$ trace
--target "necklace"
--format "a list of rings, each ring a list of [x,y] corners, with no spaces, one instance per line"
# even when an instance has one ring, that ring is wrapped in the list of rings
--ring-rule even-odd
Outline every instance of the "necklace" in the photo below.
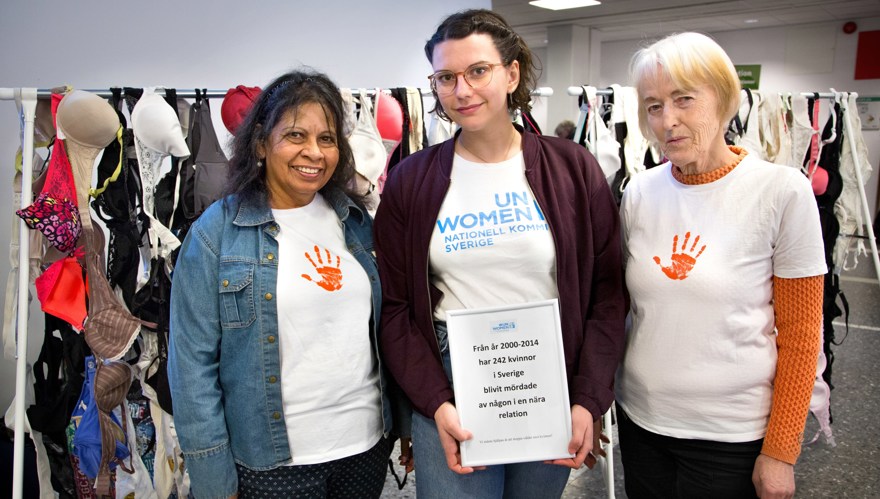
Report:
[[[495,162],[488,161],[482,157],[478,155],[471,150],[464,144],[461,136],[460,135],[457,141],[460,146],[471,155],[475,157],[484,163],[493,163]],[[502,161],[507,159],[507,154],[513,144],[516,135],[516,131],[512,131],[510,141],[507,146],[503,153],[504,159],[503,157]]]

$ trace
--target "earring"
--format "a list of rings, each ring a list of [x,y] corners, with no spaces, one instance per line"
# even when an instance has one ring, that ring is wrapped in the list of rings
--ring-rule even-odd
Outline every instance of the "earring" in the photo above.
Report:
[[[256,164],[258,169],[263,167],[263,163],[262,160],[258,159]]]

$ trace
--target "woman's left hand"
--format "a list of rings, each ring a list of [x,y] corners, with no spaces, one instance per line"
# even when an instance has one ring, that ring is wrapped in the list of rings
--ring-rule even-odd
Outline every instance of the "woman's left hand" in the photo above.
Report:
[[[572,430],[572,438],[568,446],[568,453],[576,454],[574,458],[567,458],[550,461],[548,463],[569,467],[573,469],[579,469],[584,463],[593,447],[593,427],[594,419],[588,410],[582,406],[575,404],[571,408]]]
[[[788,499],[794,497],[795,487],[795,482],[793,469],[793,465],[784,462],[762,454],[756,460],[752,478],[758,497],[765,499]]]
[[[401,453],[399,457],[399,464],[405,467],[405,472],[408,474],[414,470],[414,458],[412,446],[412,441],[411,437],[400,437],[400,447]]]

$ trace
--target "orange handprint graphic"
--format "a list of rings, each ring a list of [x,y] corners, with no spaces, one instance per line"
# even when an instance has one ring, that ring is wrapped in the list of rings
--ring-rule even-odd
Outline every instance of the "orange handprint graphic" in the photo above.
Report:
[[[671,265],[667,266],[663,266],[659,257],[654,255],[653,259],[661,268],[668,278],[675,280],[682,280],[688,277],[689,272],[693,269],[696,261],[706,248],[705,243],[694,256],[693,254],[700,240],[700,235],[696,236],[689,250],[686,248],[691,235],[691,232],[686,232],[681,247],[681,252],[678,252],[678,244],[679,236],[675,235],[673,241],[673,246],[671,258]]]
[[[304,253],[305,256],[321,277],[321,281],[314,281],[310,275],[302,273],[301,277],[311,282],[313,282],[327,291],[332,292],[336,291],[342,288],[342,280],[343,276],[340,267],[340,257],[336,255],[336,262],[335,267],[331,266],[332,258],[330,251],[325,248],[326,258],[326,266],[322,257],[320,248],[315,244],[314,251],[317,260],[317,264],[308,252]]]

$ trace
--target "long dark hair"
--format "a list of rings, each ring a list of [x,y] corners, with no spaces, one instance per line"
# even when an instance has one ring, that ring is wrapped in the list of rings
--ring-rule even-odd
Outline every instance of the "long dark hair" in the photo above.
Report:
[[[433,52],[436,45],[442,41],[463,39],[472,34],[479,33],[490,35],[505,65],[511,64],[514,60],[519,61],[520,71],[520,82],[508,100],[508,110],[512,112],[516,110],[529,111],[531,107],[530,91],[535,87],[538,78],[537,69],[533,55],[523,38],[516,33],[503,17],[493,11],[482,9],[470,9],[450,15],[439,25],[435,33],[426,43],[424,49],[429,62],[433,62]],[[444,111],[435,92],[435,102],[433,110],[441,118],[451,121]]]
[[[307,103],[316,103],[323,108],[329,123],[335,128],[337,145],[339,150],[339,161],[331,178],[319,192],[323,193],[333,190],[340,190],[363,206],[363,197],[352,189],[352,179],[355,173],[353,153],[344,131],[345,109],[339,89],[325,74],[309,69],[299,69],[280,76],[264,89],[237,130],[232,143],[232,156],[229,163],[229,173],[224,194],[235,194],[244,199],[257,199],[268,203],[265,167],[257,166],[257,145],[265,143],[280,119],[288,110],[297,109]]]

